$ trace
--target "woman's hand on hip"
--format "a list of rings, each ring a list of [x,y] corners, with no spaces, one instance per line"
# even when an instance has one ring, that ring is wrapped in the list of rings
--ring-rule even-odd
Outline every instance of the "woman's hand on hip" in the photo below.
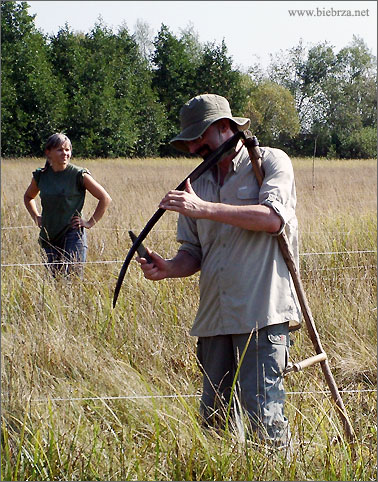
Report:
[[[71,227],[75,229],[79,229],[81,227],[85,227],[83,228],[89,229],[91,228],[93,224],[91,222],[87,221],[83,218],[79,216],[73,216],[71,220]]]

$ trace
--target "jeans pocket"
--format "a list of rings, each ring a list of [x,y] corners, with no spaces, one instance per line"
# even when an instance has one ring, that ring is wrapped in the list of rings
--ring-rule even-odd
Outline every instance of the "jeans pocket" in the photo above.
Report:
[[[274,358],[281,373],[285,370],[288,364],[289,360],[289,352],[290,340],[289,336],[288,323],[282,323],[282,324],[267,326],[267,337],[268,341],[272,344],[272,355]]]

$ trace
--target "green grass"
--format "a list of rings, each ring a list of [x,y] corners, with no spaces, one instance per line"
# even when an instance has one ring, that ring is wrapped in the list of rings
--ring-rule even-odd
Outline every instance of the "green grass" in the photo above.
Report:
[[[314,177],[311,160],[294,160],[297,185],[301,251],[301,271],[304,286],[319,334],[356,435],[356,443],[352,445],[347,441],[320,368],[316,366],[286,377],[287,413],[294,438],[294,456],[288,461],[284,452],[271,450],[231,424],[226,432],[203,431],[197,413],[202,379],[195,361],[195,341],[188,334],[198,303],[198,275],[188,278],[151,283],[144,279],[135,261],[131,263],[114,310],[111,299],[122,262],[130,246],[127,229],[139,232],[156,209],[159,201],[166,191],[174,187],[191,171],[196,161],[180,159],[148,160],[80,160],[72,162],[89,168],[95,178],[105,186],[113,198],[113,204],[101,222],[88,233],[90,249],[84,280],[53,281],[42,265],[37,243],[37,231],[21,201],[33,169],[43,163],[41,159],[24,160],[3,160],[2,225],[2,480],[376,480],[376,161],[332,161],[316,160]],[[146,240],[146,245],[165,256],[173,255],[177,247],[175,236],[176,215],[167,212]],[[291,361],[298,361],[315,353],[304,328],[292,334]],[[90,216],[96,203],[88,196],[85,211]],[[37,266],[4,266],[27,263]]]

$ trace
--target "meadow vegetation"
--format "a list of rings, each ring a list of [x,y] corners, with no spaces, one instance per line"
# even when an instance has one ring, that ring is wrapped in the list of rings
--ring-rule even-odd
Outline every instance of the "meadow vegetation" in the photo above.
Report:
[[[33,224],[23,204],[23,194],[35,168],[44,164],[44,159],[3,159],[2,170],[2,447],[1,480],[376,480],[376,176],[376,160],[343,161],[315,160],[293,159],[297,188],[302,280],[320,337],[356,435],[356,442],[352,446],[346,439],[320,367],[316,366],[286,377],[287,401],[286,410],[294,437],[294,451],[291,459],[245,435],[245,425],[230,428],[225,432],[203,431],[198,416],[201,376],[195,360],[195,340],[188,334],[198,303],[198,276],[152,283],[144,279],[136,262],[132,261],[122,287],[116,308],[112,310],[112,297],[120,268],[130,246],[128,230],[139,233],[153,213],[165,192],[175,187],[192,169],[199,160],[177,159],[74,159],[73,163],[87,167],[112,196],[113,203],[100,223],[88,232],[89,250],[84,279],[54,280],[43,265],[37,242],[38,230]],[[176,214],[166,212],[144,243],[165,257],[174,255],[177,245],[175,239]],[[315,354],[305,327],[292,334],[291,360],[295,362]],[[88,196],[84,215],[91,215],[95,200]]]

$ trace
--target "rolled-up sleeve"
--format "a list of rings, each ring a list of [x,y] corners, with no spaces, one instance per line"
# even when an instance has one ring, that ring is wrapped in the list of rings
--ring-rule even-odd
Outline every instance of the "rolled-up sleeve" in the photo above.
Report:
[[[295,195],[294,174],[291,161],[287,154],[279,149],[265,148],[262,161],[265,174],[263,183],[260,189],[259,198],[259,203],[271,207],[280,218],[281,222],[280,230],[272,235],[277,236],[283,232],[287,223],[288,223],[295,212]]]
[[[287,223],[288,219],[287,213],[285,207],[278,201],[274,199],[272,199],[268,197],[268,199],[267,199],[260,204],[262,204],[271,207],[280,218],[281,220],[281,225],[279,231],[270,234],[274,236],[278,236],[284,231],[286,223]]]
[[[180,214],[179,217],[177,227],[177,240],[180,244],[179,251],[183,250],[188,252],[192,257],[201,262],[202,258],[202,251],[201,246],[198,239],[196,221],[186,216]]]

